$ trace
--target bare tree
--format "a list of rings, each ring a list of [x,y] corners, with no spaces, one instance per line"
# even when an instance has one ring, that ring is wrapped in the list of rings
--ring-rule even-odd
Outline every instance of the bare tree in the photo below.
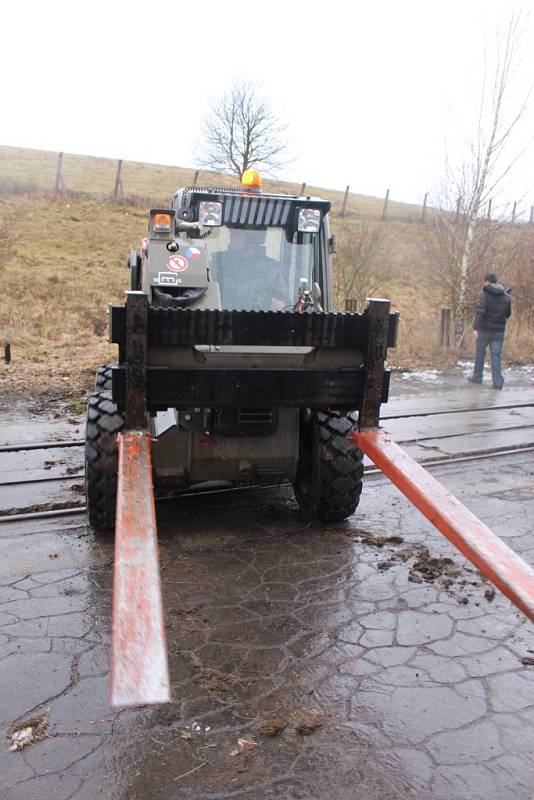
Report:
[[[490,220],[482,215],[477,218],[475,230],[469,253],[469,268],[462,278],[461,270],[464,265],[462,255],[467,236],[468,215],[464,213],[464,194],[454,200],[441,196],[436,207],[428,215],[423,236],[418,240],[418,247],[422,260],[422,264],[436,280],[435,287],[441,295],[440,301],[455,310],[456,319],[458,314],[458,307],[462,306],[464,322],[468,312],[473,307],[480,290],[480,285],[484,274],[490,272],[501,274],[509,263],[509,253],[506,244],[506,233],[507,225],[505,220]],[[461,290],[464,295],[460,301]]]
[[[531,91],[526,92],[524,99],[511,110],[509,106],[514,77],[517,69],[522,41],[522,22],[519,15],[513,12],[503,36],[498,36],[494,57],[494,66],[491,81],[486,67],[481,94],[478,131],[468,159],[456,174],[447,166],[446,172],[447,196],[441,200],[437,224],[442,242],[445,240],[448,263],[447,271],[450,279],[455,312],[455,342],[458,347],[464,344],[466,311],[469,301],[469,288],[478,265],[484,262],[494,239],[495,228],[481,218],[491,198],[503,190],[505,180],[521,156],[523,152],[510,153],[510,144],[517,127],[525,112]]]
[[[287,147],[285,135],[286,129],[271,108],[269,102],[262,97],[256,84],[246,81],[236,81],[214,104],[211,110],[203,120],[199,164],[209,169],[235,174],[240,178],[246,169],[257,168],[271,174],[288,162],[284,157]]]
[[[344,228],[337,234],[338,242],[335,264],[335,289],[336,305],[341,308],[346,298],[355,299],[358,307],[363,309],[366,297],[376,294],[385,282],[391,277],[390,273],[391,239],[387,223],[363,221]]]
[[[531,339],[534,322],[534,228],[530,225],[520,226],[513,231],[514,236],[509,236],[509,257],[508,262],[510,266],[507,272],[507,284],[513,291],[514,319],[528,335]]]

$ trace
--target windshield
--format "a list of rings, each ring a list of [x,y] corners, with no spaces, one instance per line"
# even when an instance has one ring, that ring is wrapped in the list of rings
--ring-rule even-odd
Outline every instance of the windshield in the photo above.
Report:
[[[300,286],[311,290],[314,281],[318,281],[319,268],[315,268],[318,250],[314,234],[290,233],[290,241],[285,229],[280,227],[260,229],[230,228],[223,226],[215,229],[205,240],[210,257],[211,278],[219,283],[223,308],[241,310],[291,310],[297,302]]]

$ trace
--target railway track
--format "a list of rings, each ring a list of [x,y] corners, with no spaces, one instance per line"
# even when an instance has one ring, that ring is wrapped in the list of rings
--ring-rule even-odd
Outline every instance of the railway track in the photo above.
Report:
[[[417,461],[428,469],[450,464],[470,462],[521,454],[534,451],[534,444],[511,448],[497,448],[493,450],[453,457],[432,457]],[[12,522],[85,513],[86,505],[74,504],[48,510],[25,513],[8,513],[0,516],[0,523]],[[249,486],[190,491],[174,495],[156,498],[156,504],[188,497],[199,496],[199,494],[216,495],[243,493],[251,490],[258,491],[268,491],[288,484],[273,484],[260,486]],[[366,477],[375,475],[387,480],[378,468],[372,466],[368,466],[363,470]],[[64,478],[58,478],[49,480],[71,480],[83,478],[83,474]],[[33,481],[16,482],[30,485]],[[6,483],[1,485],[11,485]]]
[[[511,446],[494,447],[475,450],[469,450],[451,455],[440,454],[418,457],[417,461],[429,469],[439,466],[499,458],[534,451],[534,424],[520,424],[470,431],[474,434],[494,434],[500,431],[525,431],[525,442]],[[534,407],[534,402],[517,402],[504,405],[431,410],[421,410],[382,414],[381,420],[387,429],[387,423],[397,420],[450,416],[460,421],[482,412],[506,411],[511,412]],[[80,502],[46,503],[46,508],[39,510],[37,505],[19,509],[13,508],[0,513],[0,523],[85,513],[85,506]],[[32,477],[0,481],[0,489],[27,487],[31,496],[31,487],[46,483],[59,484],[64,488],[84,480],[83,467],[81,463],[78,470],[56,475],[39,475]],[[65,448],[82,448],[86,442],[82,439],[14,443],[0,446],[0,454],[14,454],[41,450],[48,453]],[[452,440],[467,436],[465,430],[435,433],[429,432],[411,437],[391,436],[401,446],[423,444],[435,440]],[[240,493],[249,491],[251,487],[209,489],[210,494]],[[188,492],[157,499],[158,503],[182,497],[198,495],[200,491]],[[380,476],[382,472],[372,465],[366,465],[365,477]],[[255,487],[255,491],[264,491],[276,488],[279,484]],[[530,429],[532,436],[526,434]]]
[[[477,414],[481,412],[490,411],[517,410],[515,409],[534,407],[534,401],[530,402],[526,402],[498,405],[480,406],[475,408],[469,407],[454,409],[446,409],[431,411],[419,411],[399,413],[385,413],[381,415],[381,422],[394,420],[419,418],[448,415],[463,414]],[[11,444],[0,445],[0,453],[5,453],[58,448],[71,447],[82,447],[85,443],[85,439],[77,439],[75,440],[59,440],[39,442],[23,442]]]

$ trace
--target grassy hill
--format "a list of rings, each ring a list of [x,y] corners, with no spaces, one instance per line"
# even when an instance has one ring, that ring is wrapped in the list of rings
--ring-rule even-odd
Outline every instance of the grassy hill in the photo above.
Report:
[[[146,234],[148,208],[152,205],[167,205],[176,188],[193,182],[194,170],[174,167],[125,162],[122,174],[123,196],[110,203],[117,167],[117,161],[66,154],[63,159],[63,192],[54,193],[57,159],[56,153],[0,146],[0,270],[3,284],[0,305],[0,342],[11,343],[12,362],[0,365],[0,393],[43,393],[82,398],[93,379],[97,365],[115,358],[115,348],[107,344],[106,310],[108,302],[121,302],[128,282],[127,255]],[[443,301],[443,288],[431,279],[420,256],[426,228],[420,224],[421,208],[409,204],[390,203],[387,222],[382,222],[383,199],[349,194],[346,217],[339,217],[344,193],[308,186],[305,191],[332,200],[332,225],[341,249],[337,261],[339,306],[343,302],[342,256],[355,240],[361,241],[364,232],[370,237],[379,237],[381,244],[374,261],[382,259],[372,291],[392,298],[393,307],[401,312],[402,321],[399,348],[391,353],[393,364],[411,366],[447,360],[452,354],[440,350],[438,341],[440,308]],[[234,178],[202,172],[198,183],[221,185],[237,185]],[[266,191],[299,192],[300,185],[265,181]]]

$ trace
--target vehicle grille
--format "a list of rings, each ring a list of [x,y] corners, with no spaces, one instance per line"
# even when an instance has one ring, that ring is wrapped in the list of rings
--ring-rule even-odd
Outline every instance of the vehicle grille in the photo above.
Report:
[[[217,412],[216,421],[215,432],[220,435],[227,436],[263,436],[268,435],[276,431],[278,424],[278,414],[277,409],[265,408],[240,408],[236,409],[225,409]]]

